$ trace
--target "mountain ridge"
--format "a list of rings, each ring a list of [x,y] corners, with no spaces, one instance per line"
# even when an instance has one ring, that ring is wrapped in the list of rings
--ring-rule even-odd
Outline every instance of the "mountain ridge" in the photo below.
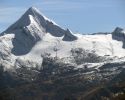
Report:
[[[123,47],[122,49],[122,41],[118,41],[112,38],[113,34],[117,31],[115,31],[110,34],[104,34],[86,35],[76,34],[72,33],[69,29],[66,30],[57,25],[57,24],[46,17],[44,15],[40,13],[40,11],[33,7],[31,7],[24,13],[20,19],[13,24],[6,30],[2,33],[1,37],[1,41],[8,40],[5,42],[0,42],[0,43],[3,47],[2,51],[3,51],[6,46],[7,51],[5,54],[9,52],[8,58],[9,56],[11,60],[12,59],[13,59],[13,63],[15,63],[16,59],[20,59],[25,61],[25,60],[30,62],[35,61],[37,62],[37,60],[33,59],[34,57],[40,60],[41,64],[42,63],[42,59],[41,55],[49,54],[53,57],[59,56],[57,57],[67,59],[69,60],[63,60],[70,63],[71,63],[72,57],[72,50],[83,50],[82,53],[84,50],[102,57],[108,54],[111,58],[117,56],[118,58],[120,57],[124,57],[125,51]],[[1,55],[3,55],[4,52],[1,52]],[[10,45],[7,48],[6,45]]]

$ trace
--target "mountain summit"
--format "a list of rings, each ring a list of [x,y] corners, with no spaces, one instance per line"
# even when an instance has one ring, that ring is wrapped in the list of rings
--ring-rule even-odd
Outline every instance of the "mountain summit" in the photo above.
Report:
[[[58,26],[55,22],[51,20],[46,17],[41,13],[40,12],[37,8],[33,7],[32,7],[30,8],[29,8],[19,20],[7,29],[4,33],[12,32],[14,31],[22,28],[22,29],[32,32],[30,31],[34,31],[34,33],[46,33],[44,32],[48,33],[47,32],[54,36],[59,37],[63,36],[65,33],[67,31]],[[29,28],[28,27],[28,25],[29,26],[33,26]],[[28,28],[28,29],[28,30],[26,29]],[[35,27],[35,31],[34,29]]]
[[[18,30],[22,29],[26,31],[31,31],[29,32],[33,31],[32,34],[33,32],[38,34],[39,33],[43,33],[48,32],[55,36],[59,37],[64,35],[65,32],[66,31],[55,24],[56,23],[52,21],[46,17],[42,14],[40,12],[37,8],[33,7],[32,7],[28,9],[21,18],[7,29],[4,33],[9,33],[7,32],[12,33],[16,31],[14,30]],[[35,31],[34,29],[35,27]],[[57,33],[58,31],[58,35]]]
[[[60,27],[54,22],[46,17],[42,14],[41,14],[39,10],[34,7],[30,7],[32,8],[29,8],[19,20],[12,25],[5,31],[1,34],[14,34],[15,36],[12,43],[13,43],[14,48],[12,49],[12,53],[15,55],[23,55],[28,53],[36,43],[42,39],[46,34],[46,33],[50,33],[52,36],[57,37],[61,37],[65,35],[66,32],[68,35],[67,30],[65,30]],[[78,38],[74,38],[72,35],[73,38],[70,40],[75,40]]]

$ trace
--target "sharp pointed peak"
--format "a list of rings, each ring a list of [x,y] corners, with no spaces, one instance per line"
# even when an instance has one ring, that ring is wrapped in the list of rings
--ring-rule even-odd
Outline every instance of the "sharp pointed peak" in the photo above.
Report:
[[[34,9],[32,10],[37,9],[36,7],[32,6],[28,9]]]
[[[31,6],[33,7],[31,7],[24,13],[27,15],[36,15],[34,16],[38,15],[44,18],[44,20],[46,20],[53,23],[53,24],[58,25],[56,23],[47,17],[42,13],[41,12],[40,10],[35,7]]]
[[[31,8],[27,8],[29,9],[23,14],[19,20],[18,20],[13,24],[6,30],[5,29],[4,33],[11,33],[16,31],[14,30],[18,30],[23,29],[23,28],[28,26],[29,28],[30,24],[32,27],[32,25],[36,25],[37,23],[37,25],[40,29],[45,30],[50,33],[54,36],[61,37],[59,36],[63,36],[66,30],[65,30],[58,25],[53,21],[45,16],[35,7],[29,7]],[[58,30],[59,32],[59,33],[57,32]]]
[[[33,7],[31,7],[25,12],[30,13],[37,13],[41,14],[41,13],[37,8],[32,6]]]

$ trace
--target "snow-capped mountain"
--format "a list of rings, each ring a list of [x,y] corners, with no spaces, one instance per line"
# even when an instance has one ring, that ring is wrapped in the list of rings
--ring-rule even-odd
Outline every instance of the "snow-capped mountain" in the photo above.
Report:
[[[116,27],[115,31],[109,34],[104,34],[86,35],[76,34],[72,33],[69,29],[66,29],[66,30],[62,28],[53,21],[49,19],[42,14],[41,15],[40,11],[33,7],[30,7],[24,14],[20,19],[13,24],[6,30],[2,33],[1,32],[0,41],[0,47],[1,45],[0,52],[1,57],[0,59],[1,64],[7,66],[4,68],[11,69],[15,68],[11,66],[14,66],[19,67],[21,63],[19,62],[26,62],[23,64],[27,63],[30,67],[30,63],[35,63],[33,67],[35,67],[38,65],[40,66],[42,63],[42,59],[41,55],[49,54],[52,57],[57,57],[63,59],[65,63],[66,62],[71,63],[72,59],[72,52],[70,52],[74,49],[81,48],[84,50],[102,57],[107,56],[113,58],[115,57],[120,58],[125,56],[125,50],[123,47],[123,42],[115,38],[121,36],[122,39],[125,39],[122,36],[124,32],[124,30]]]
[[[94,97],[97,100],[104,100],[100,98],[104,98],[113,98],[114,96],[124,92],[124,88],[121,89],[120,87],[116,86],[118,91],[113,92],[111,87],[110,89],[109,86],[114,87],[115,84],[119,84],[125,82],[124,76],[125,68],[125,30],[121,28],[117,27],[113,32],[109,33],[96,33],[88,35],[75,34],[68,29],[63,29],[53,21],[44,16],[40,11],[33,7],[30,7],[24,14],[20,19],[13,24],[6,30],[0,34],[0,95],[0,99],[5,100],[13,100],[11,99],[20,100],[53,100],[69,100],[64,98],[72,96],[70,100],[76,100],[74,97],[83,100],[93,100]],[[111,95],[104,95],[109,94]]]
[[[56,37],[60,37],[64,35],[66,32],[66,34],[70,34],[70,32],[61,28],[55,24],[55,23],[44,16],[40,14],[40,13],[36,8],[32,7],[30,8],[26,11],[26,12],[17,22],[10,26],[7,30],[2,33],[3,34],[13,34],[15,35],[13,40],[13,44],[14,48],[12,49],[12,53],[15,55],[23,55],[29,52],[36,43],[41,40],[44,35],[46,35],[46,33],[50,33],[52,36]]]

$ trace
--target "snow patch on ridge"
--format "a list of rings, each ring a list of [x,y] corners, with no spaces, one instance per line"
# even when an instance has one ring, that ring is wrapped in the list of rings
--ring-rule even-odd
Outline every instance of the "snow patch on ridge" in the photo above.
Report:
[[[50,22],[51,22],[56,25],[59,26],[57,23],[47,17],[42,13],[35,7],[32,7],[28,9],[32,9],[34,13],[35,12],[36,12],[43,16],[44,19]]]

